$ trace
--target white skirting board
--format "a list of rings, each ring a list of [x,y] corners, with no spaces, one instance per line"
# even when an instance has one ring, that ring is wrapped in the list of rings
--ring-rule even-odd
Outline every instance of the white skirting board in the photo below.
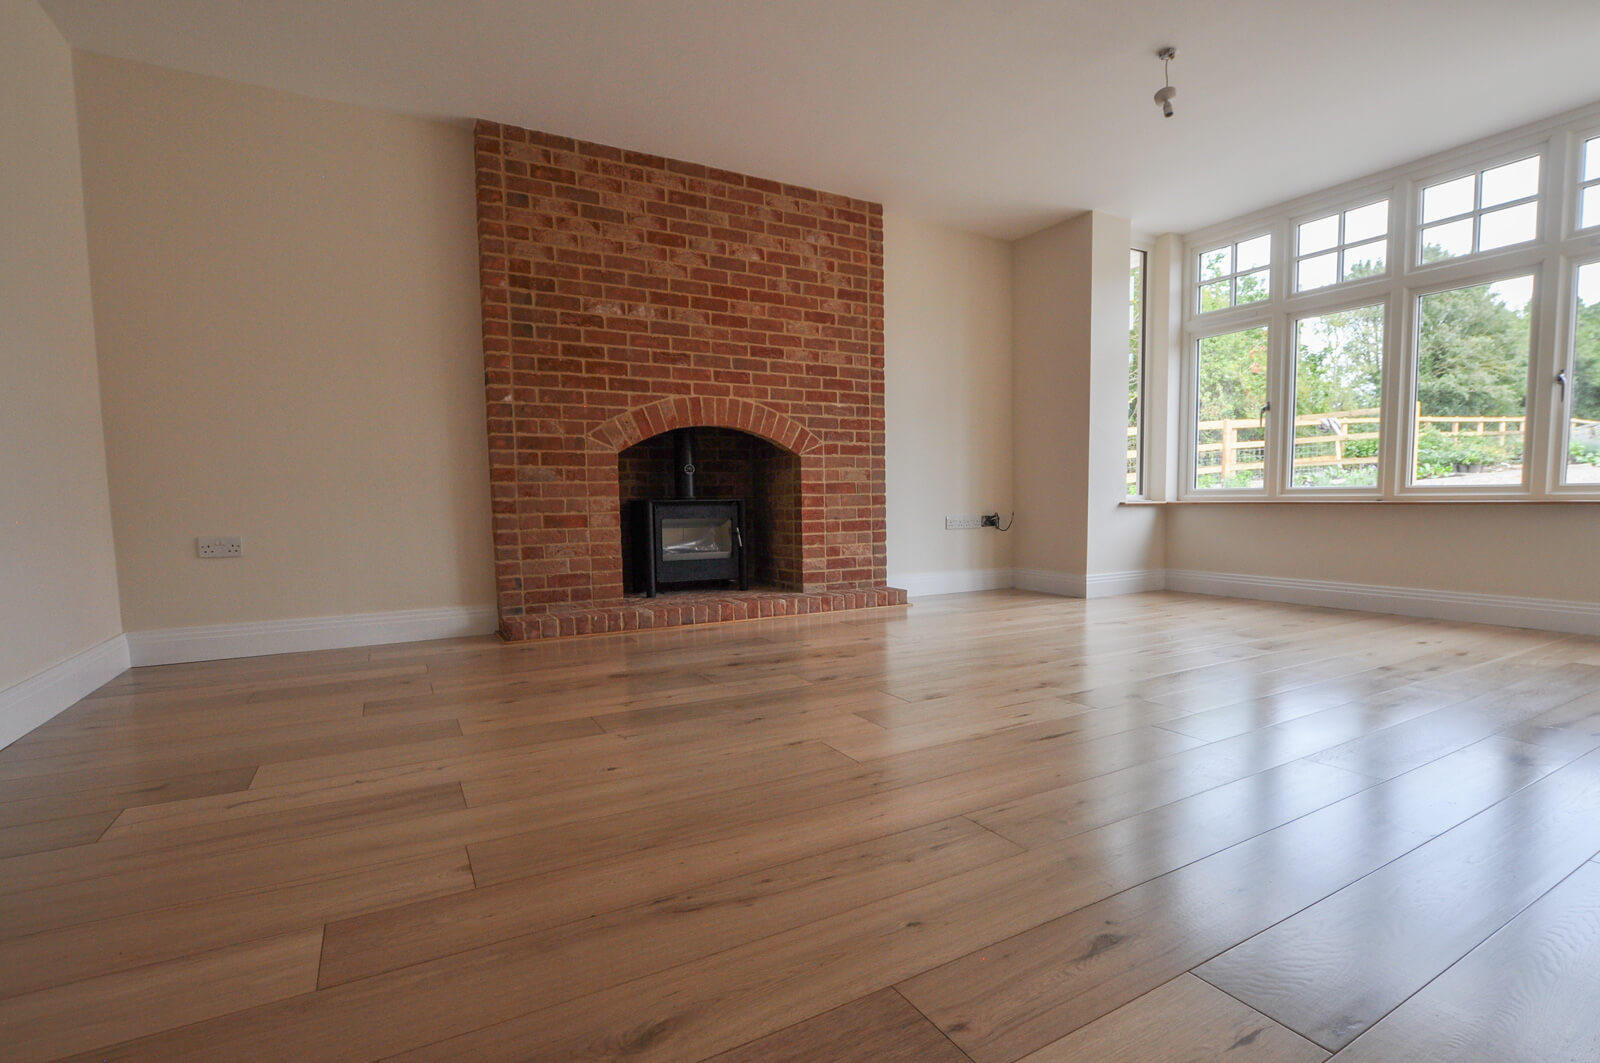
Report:
[[[1278,577],[1168,569],[1165,576],[1168,590],[1467,622],[1594,635],[1600,635],[1600,603],[1546,599]]]
[[[887,578],[888,586],[905,589],[909,597],[915,597],[962,593],[1011,588],[1013,584],[1013,571],[1008,568],[998,568],[897,574]]]
[[[1016,569],[1014,585],[1018,588],[1056,595],[1084,598],[1102,598],[1127,594],[1161,590],[1166,586],[1164,570],[1138,570],[1084,575],[1037,569]]]
[[[1084,575],[1048,570],[1024,568],[1014,569],[1014,586],[1019,589],[1055,595],[1080,598],[1085,597],[1086,581]]]
[[[13,686],[0,691],[0,747],[7,746],[128,669],[130,662],[129,646],[125,635],[117,635]]]
[[[128,650],[134,667],[427,640],[493,633],[498,625],[494,606],[452,607],[139,631],[127,633]]]

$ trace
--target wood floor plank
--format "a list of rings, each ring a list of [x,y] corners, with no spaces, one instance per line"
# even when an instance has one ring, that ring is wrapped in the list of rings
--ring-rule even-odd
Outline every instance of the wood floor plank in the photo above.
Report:
[[[192,764],[213,769],[299,760],[306,757],[334,755],[346,751],[371,750],[457,737],[462,733],[455,720],[390,723],[359,720],[340,721],[326,728],[286,728],[287,733],[241,742],[229,736],[217,736],[194,742],[173,741],[131,742],[115,750],[87,749],[12,760],[0,765],[0,786],[40,777],[53,778],[85,772],[147,771],[151,764]]]
[[[117,816],[117,812],[100,811],[59,819],[38,821],[7,827],[0,827],[0,858],[89,844],[100,838]]]
[[[159,778],[130,784],[87,787],[76,791],[22,799],[0,803],[0,828],[95,812],[159,806],[166,803],[239,792],[248,788],[255,774],[255,766],[244,766],[239,768],[199,772],[194,774]]]
[[[161,963],[377,911],[472,890],[474,885],[464,849],[394,864],[378,865],[330,877],[112,918],[39,934],[0,940],[0,999],[113,973]]]
[[[192,1023],[220,1014],[305,992],[313,984],[322,931],[317,928],[66,985],[0,1001],[0,1030],[4,1034],[6,1058],[15,1063],[35,1063],[136,1037],[148,1031]]]
[[[1340,1049],[1477,945],[1590,858],[1600,844],[1600,753],[1593,753],[1540,780],[1380,870],[1209,961],[1196,971],[1205,980],[1329,1050]]]
[[[894,990],[884,990],[711,1058],[707,1063],[856,1063],[870,1059],[874,1063],[968,1063],[968,1058]]]
[[[1329,1053],[1195,977],[1186,973],[1024,1058],[1020,1063],[1324,1063]]]
[[[1403,1058],[1408,1063],[1587,1063],[1600,1058],[1600,1013],[1594,1006],[1600,998],[1600,864],[1587,864],[1332,1058],[1339,1063],[1386,1063]]]

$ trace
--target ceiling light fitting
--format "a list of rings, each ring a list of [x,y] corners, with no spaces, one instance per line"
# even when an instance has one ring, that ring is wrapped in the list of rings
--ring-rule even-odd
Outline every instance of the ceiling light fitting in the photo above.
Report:
[[[1170,83],[1169,63],[1177,57],[1177,49],[1172,46],[1165,46],[1157,51],[1156,56],[1163,61],[1165,85],[1154,94],[1154,101],[1161,109],[1164,116],[1168,118],[1173,117],[1174,111],[1172,102],[1178,92]]]

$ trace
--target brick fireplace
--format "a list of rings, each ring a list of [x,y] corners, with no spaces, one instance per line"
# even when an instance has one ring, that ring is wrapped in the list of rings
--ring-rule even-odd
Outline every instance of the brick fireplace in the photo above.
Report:
[[[482,121],[475,133],[488,424],[498,605],[502,635],[518,639],[898,604],[905,594],[885,585],[882,213],[878,204],[697,165]],[[758,537],[757,587],[748,592],[705,591],[646,600],[624,594],[621,509],[627,499],[660,494],[669,432],[693,427],[704,442],[699,464],[706,483],[749,500]]]

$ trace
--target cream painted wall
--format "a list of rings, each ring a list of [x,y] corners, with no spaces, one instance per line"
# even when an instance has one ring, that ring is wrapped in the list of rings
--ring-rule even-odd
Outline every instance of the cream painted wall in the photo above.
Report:
[[[1124,507],[1125,480],[1129,257],[1131,234],[1128,220],[1097,212],[1083,214],[1014,244],[1015,442],[1018,506],[1016,564],[1019,569],[1052,574],[1065,580],[1022,579],[1025,584],[1071,589],[1096,575],[1160,570],[1164,565],[1162,512],[1156,507]]]
[[[0,692],[118,634],[121,629],[101,415],[70,49],[34,0],[0,0],[0,297]]]
[[[1009,244],[890,213],[885,215],[885,279],[887,530],[890,583],[909,575],[913,584],[940,585],[930,577],[1011,567],[1011,536],[990,530],[945,531],[946,514],[1011,513],[1013,493],[1011,259]]]
[[[470,130],[82,53],[77,54],[77,88],[112,502],[125,625],[129,631],[434,607],[493,603]],[[204,534],[242,534],[242,560],[199,560],[193,539]]]
[[[1013,530],[1016,567],[1081,576],[1086,572],[1088,544],[1085,504],[1088,489],[1089,389],[1083,339],[1090,316],[1092,215],[1085,213],[1013,243],[1013,322],[1015,351],[1013,409],[1017,522]]]
[[[1387,503],[1183,504],[1167,507],[1169,566],[1178,569],[1587,602],[1600,601],[1600,566],[1594,563],[1595,545],[1600,539],[1600,504],[1415,504]]]

